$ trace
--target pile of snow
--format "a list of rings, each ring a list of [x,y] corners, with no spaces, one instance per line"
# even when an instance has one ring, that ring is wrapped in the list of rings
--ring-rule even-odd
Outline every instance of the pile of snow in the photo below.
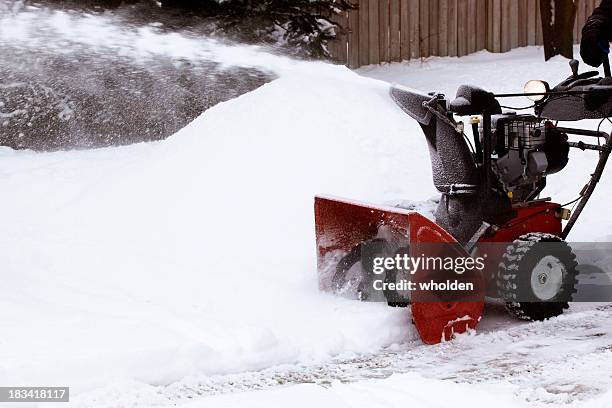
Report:
[[[386,84],[361,77],[345,68],[319,63],[298,62],[264,52],[257,47],[224,45],[214,40],[161,31],[156,25],[140,28],[120,26],[111,15],[89,15],[28,7],[0,16],[0,38],[25,48],[38,49],[51,37],[73,50],[75,44],[133,58],[156,52],[184,59],[204,59],[228,66],[259,67],[280,75],[280,79],[236,100],[216,106],[166,142],[97,150],[39,154],[0,149],[0,187],[5,198],[0,205],[5,220],[0,246],[4,274],[0,295],[0,384],[70,384],[74,392],[124,379],[164,385],[195,373],[215,374],[263,368],[274,364],[323,360],[342,353],[366,352],[415,338],[405,311],[341,300],[317,292],[312,199],[317,192],[353,195],[366,199],[405,197],[406,186],[395,182],[398,175],[417,184],[423,173],[414,174],[403,164],[412,145],[400,147],[412,122],[388,100]],[[421,140],[420,167],[427,168],[427,155]],[[421,200],[434,193],[430,187],[413,197]],[[370,118],[367,128],[354,117]],[[350,101],[360,101],[359,106],[344,108]],[[378,132],[385,140],[371,137]]]
[[[166,142],[107,149],[39,154],[3,150],[0,156],[0,190],[4,192],[0,213],[5,214],[0,249],[2,254],[4,284],[0,289],[0,323],[5,331],[0,339],[0,383],[66,384],[89,387],[123,377],[162,385],[195,373],[218,373],[259,369],[273,364],[322,360],[341,353],[373,351],[383,346],[415,338],[407,311],[339,299],[317,292],[312,197],[320,192],[378,201],[402,197],[425,199],[433,195],[426,146],[410,119],[388,99],[386,83],[361,77],[345,68],[318,63],[293,63],[293,68],[279,72],[281,78],[251,93],[213,108]]]

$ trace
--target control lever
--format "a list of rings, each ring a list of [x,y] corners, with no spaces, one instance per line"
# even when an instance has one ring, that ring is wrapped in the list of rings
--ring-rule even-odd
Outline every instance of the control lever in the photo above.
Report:
[[[574,78],[578,76],[579,62],[579,61],[575,59],[571,59],[569,63],[572,73],[572,75]]]
[[[572,73],[571,77],[564,83],[567,83],[571,78],[572,82],[581,79],[586,79],[594,77],[600,75],[599,71],[595,70],[591,71],[587,71],[580,74],[578,73],[579,69],[579,61],[575,59],[571,59],[569,63]]]

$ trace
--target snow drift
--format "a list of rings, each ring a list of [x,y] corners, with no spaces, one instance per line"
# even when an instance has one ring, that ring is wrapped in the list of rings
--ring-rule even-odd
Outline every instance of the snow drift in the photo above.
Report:
[[[0,382],[92,384],[123,376],[154,384],[169,383],[192,373],[217,373],[261,368],[273,364],[322,359],[340,353],[369,351],[413,337],[406,311],[341,300],[317,292],[312,204],[315,192],[328,192],[376,201],[408,196],[419,200],[430,196],[427,154],[424,142],[411,122],[387,97],[387,84],[360,77],[346,69],[323,64],[295,63],[292,71],[256,91],[214,107],[166,142],[90,151],[37,154],[4,150],[0,162],[0,189],[6,193],[0,207],[6,219],[0,245],[4,266],[4,284],[0,290],[0,322],[5,329],[2,337]]]

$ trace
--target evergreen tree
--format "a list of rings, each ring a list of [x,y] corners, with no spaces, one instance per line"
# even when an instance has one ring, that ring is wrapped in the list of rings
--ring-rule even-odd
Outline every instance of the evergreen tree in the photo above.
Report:
[[[348,0],[193,0],[162,0],[162,7],[183,8],[209,15],[215,15],[221,18],[228,27],[251,27],[254,31],[247,34],[257,37],[261,37],[261,29],[268,34],[280,31],[288,45],[304,48],[311,56],[319,57],[328,55],[326,45],[328,41],[335,38],[338,33],[345,29],[333,20],[333,16],[356,7]]]

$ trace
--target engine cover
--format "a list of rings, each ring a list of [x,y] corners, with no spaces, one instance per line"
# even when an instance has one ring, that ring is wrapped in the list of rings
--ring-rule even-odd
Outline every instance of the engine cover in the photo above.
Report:
[[[545,186],[545,177],[550,174],[556,173],[565,167],[568,161],[569,145],[567,141],[567,135],[561,132],[550,122],[544,121],[532,115],[518,115],[510,113],[492,116],[493,141],[494,151],[492,157],[492,169],[504,190],[511,196],[513,202],[521,202],[530,200],[536,197]]]

